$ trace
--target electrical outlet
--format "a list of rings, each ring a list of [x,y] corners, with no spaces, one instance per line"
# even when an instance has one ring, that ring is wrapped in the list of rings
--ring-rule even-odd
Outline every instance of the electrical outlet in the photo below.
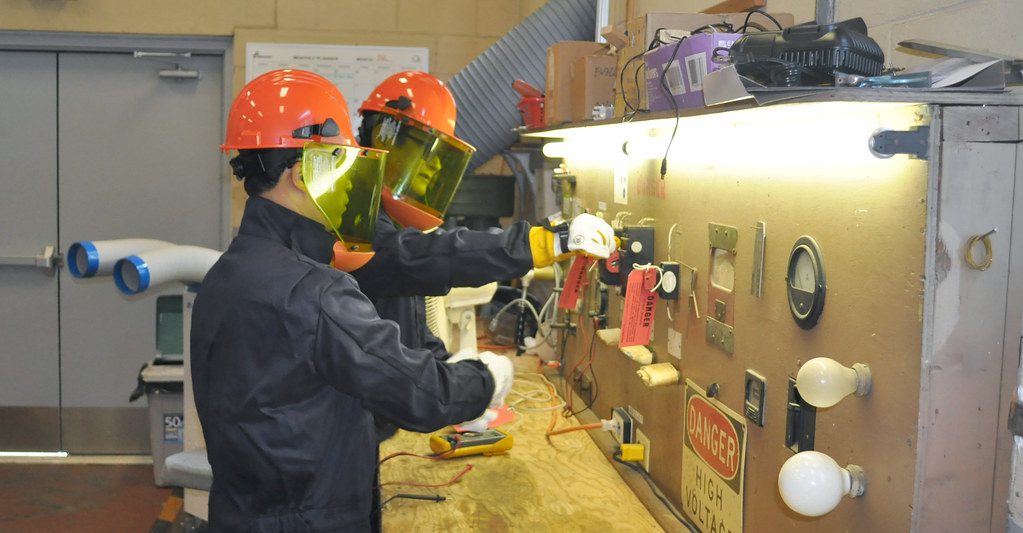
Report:
[[[644,450],[644,456],[642,465],[645,471],[650,472],[650,464],[651,446],[650,441],[642,431],[637,428],[636,431],[636,442],[642,445]]]
[[[646,265],[654,263],[654,241],[655,229],[651,226],[629,226],[624,229],[625,236],[622,242],[621,259],[619,263],[620,289],[624,294],[626,285],[634,264]]]
[[[625,408],[619,407],[613,407],[611,419],[618,423],[615,432],[615,437],[619,444],[630,444],[635,442],[635,430],[632,417]]]
[[[665,262],[659,263],[663,273],[661,279],[661,283],[658,291],[661,298],[668,300],[677,300],[679,295],[679,286],[681,267],[680,263],[676,262]]]

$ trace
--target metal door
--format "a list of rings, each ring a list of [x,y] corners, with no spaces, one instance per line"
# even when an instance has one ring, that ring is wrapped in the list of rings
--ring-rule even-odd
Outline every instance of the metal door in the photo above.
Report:
[[[220,248],[222,199],[221,162],[217,147],[221,140],[222,123],[223,60],[220,55],[170,59],[137,58],[125,53],[60,53],[58,65],[59,89],[59,190],[60,250],[78,240],[143,237],[214,248]],[[80,280],[62,271],[60,290],[63,447],[73,453],[143,453],[148,451],[148,417],[144,405],[127,403],[141,365],[155,355],[155,300],[159,294],[181,293],[182,287],[171,287],[134,297],[123,297],[108,279]],[[199,72],[198,80],[160,76],[159,70],[174,70],[176,65]]]
[[[0,198],[0,353],[0,451],[55,451],[60,448],[59,421],[59,350],[58,277],[52,268],[34,265],[46,246],[58,247],[57,200],[56,112],[57,103],[56,54],[43,52],[2,52],[0,56],[0,158],[0,182],[4,185]]]
[[[147,453],[149,424],[145,403],[128,404],[140,366],[155,355],[155,301],[159,294],[178,293],[182,287],[168,287],[135,297],[120,296],[110,279],[75,279],[58,267],[49,267],[44,250],[65,251],[73,241],[138,236],[219,249],[224,231],[224,190],[219,152],[223,110],[223,56],[215,54],[172,58],[135,58],[131,52],[94,53],[51,51],[0,51],[0,182],[5,186],[0,199],[0,383],[0,451],[69,451],[75,453]],[[161,76],[160,71],[179,67],[199,72],[198,79]]]

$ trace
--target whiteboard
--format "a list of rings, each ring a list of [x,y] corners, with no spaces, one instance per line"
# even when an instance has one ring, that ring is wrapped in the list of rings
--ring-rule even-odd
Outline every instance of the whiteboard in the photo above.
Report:
[[[429,49],[424,47],[402,47],[273,43],[251,43],[246,43],[246,83],[263,73],[282,68],[290,68],[306,70],[319,74],[332,81],[345,96],[350,113],[353,131],[357,131],[360,120],[357,109],[376,86],[390,75],[403,70],[416,70],[428,72]]]

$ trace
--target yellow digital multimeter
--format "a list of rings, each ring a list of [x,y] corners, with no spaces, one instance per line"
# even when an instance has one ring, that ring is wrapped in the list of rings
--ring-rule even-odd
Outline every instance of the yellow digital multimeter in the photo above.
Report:
[[[430,449],[436,454],[444,454],[444,458],[453,458],[479,454],[488,455],[504,454],[511,449],[514,441],[512,436],[495,429],[489,429],[481,433],[472,432],[454,433],[442,435],[430,435]]]

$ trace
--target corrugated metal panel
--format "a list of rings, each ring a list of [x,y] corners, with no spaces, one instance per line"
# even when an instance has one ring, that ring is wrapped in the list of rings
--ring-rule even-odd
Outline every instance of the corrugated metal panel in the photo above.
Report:
[[[458,120],[455,134],[478,148],[466,173],[471,172],[516,141],[519,135],[511,130],[520,124],[520,116],[515,106],[520,97],[510,86],[515,79],[521,79],[542,89],[545,85],[546,50],[551,44],[565,40],[593,40],[596,17],[596,0],[550,0],[474,60],[451,79],[448,85],[458,103]]]

